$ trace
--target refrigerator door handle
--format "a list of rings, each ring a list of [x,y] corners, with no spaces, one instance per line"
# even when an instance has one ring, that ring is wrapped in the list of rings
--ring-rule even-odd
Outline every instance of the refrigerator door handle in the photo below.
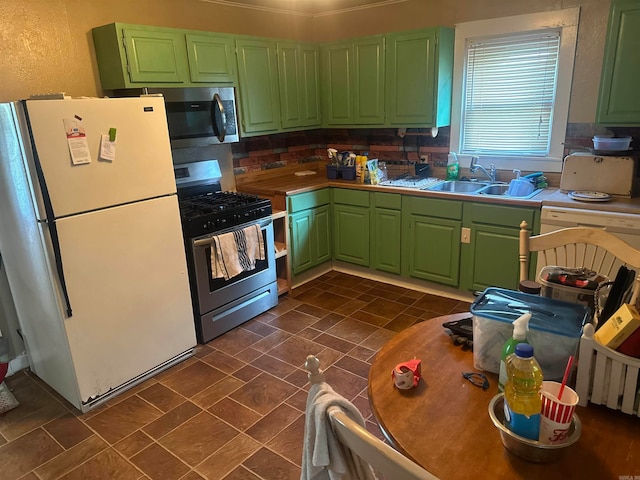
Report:
[[[31,124],[29,117],[26,101],[22,99],[22,103],[30,139],[30,144],[33,155],[34,163],[38,180],[40,187],[46,215],[46,222],[48,226],[51,238],[56,267],[60,283],[66,306],[66,312],[68,317],[72,317],[72,310],[65,279],[56,221],[51,200],[46,183],[39,157],[37,152]]]

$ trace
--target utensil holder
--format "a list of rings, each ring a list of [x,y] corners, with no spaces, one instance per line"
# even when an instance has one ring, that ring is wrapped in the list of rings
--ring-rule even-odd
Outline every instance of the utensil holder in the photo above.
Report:
[[[343,180],[355,180],[356,178],[356,170],[355,166],[339,166],[338,169],[339,174]]]
[[[327,178],[330,179],[335,179],[339,178],[339,174],[338,167],[337,165],[328,165],[326,166]]]

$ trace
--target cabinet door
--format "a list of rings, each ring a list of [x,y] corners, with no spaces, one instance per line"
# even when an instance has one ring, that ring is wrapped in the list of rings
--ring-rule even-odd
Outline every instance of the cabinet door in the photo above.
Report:
[[[354,122],[359,125],[383,125],[385,116],[384,109],[384,92],[385,74],[384,65],[385,61],[383,37],[368,37],[368,38],[354,42],[354,61],[353,65],[354,69],[352,74],[355,84],[354,92],[355,96],[355,113]]]
[[[638,77],[640,73],[640,62],[638,62],[638,50],[640,46],[640,3],[636,0],[612,0],[611,4],[601,80],[597,113],[597,123],[609,125],[640,125],[640,97],[638,93]]]
[[[318,48],[314,45],[301,45],[296,42],[278,42],[278,64],[281,120],[283,128],[290,128],[316,126],[320,124],[320,115],[318,69]]]
[[[169,83],[180,84],[186,81],[187,64],[184,34],[168,32],[158,32],[150,30],[131,28],[123,28],[123,37],[126,53],[129,77],[130,81],[134,83]]]
[[[459,282],[460,237],[461,231],[461,221],[411,214],[408,218],[408,228],[402,232],[407,236],[402,253],[407,256],[406,265],[406,276],[417,278],[457,287]]]
[[[524,220],[536,230],[539,228],[539,209],[472,203],[464,203],[463,226],[469,230],[468,243],[463,243],[461,250],[461,271],[460,288],[473,291],[481,291],[488,287],[498,287],[516,290],[519,283],[519,225]]]
[[[319,73],[320,72],[319,57],[319,50],[317,45],[302,44],[300,47],[301,67],[300,76],[300,87],[302,112],[301,119],[301,126],[307,127],[312,126],[321,126],[320,82]]]
[[[323,88],[326,125],[384,125],[384,38],[380,36],[374,36],[354,41],[327,45],[323,47]]]
[[[232,37],[217,35],[192,34],[186,33],[186,40],[191,82],[196,83],[235,83],[236,79],[235,70],[235,54],[234,49],[235,43]]]
[[[335,259],[368,267],[370,263],[369,252],[370,213],[368,207],[361,207],[348,205],[336,204],[334,207],[334,245]]]
[[[387,108],[390,124],[394,125],[417,124],[434,125],[435,51],[435,30],[431,30],[414,33],[399,33],[388,36],[387,61]]]
[[[313,222],[314,254],[315,259],[313,263],[313,266],[319,265],[327,261],[331,260],[332,252],[332,232],[330,218],[330,205],[324,205],[314,209],[313,214]]]
[[[239,39],[236,44],[239,82],[240,87],[239,91],[242,129],[245,134],[273,132],[280,130],[280,117],[277,64],[276,59],[276,45],[274,41],[259,39]]]
[[[290,242],[291,268],[294,275],[298,274],[310,268],[314,265],[315,255],[312,254],[313,250],[312,241],[313,212],[311,209],[295,213],[290,215],[289,219],[290,233]]]
[[[450,124],[453,65],[454,29],[441,27],[423,30],[391,34],[387,36],[386,69],[387,89],[386,98],[387,124],[410,127],[423,127],[427,126],[436,127],[445,126]]]
[[[351,43],[326,45],[323,49],[323,99],[327,125],[354,124],[354,98],[352,74],[353,48]]]
[[[331,240],[330,209],[328,204],[316,208],[305,210],[291,214],[289,218],[291,265],[293,276],[331,259]]]
[[[377,207],[373,209],[372,230],[373,245],[372,250],[372,267],[378,270],[396,274],[401,274],[401,211]]]

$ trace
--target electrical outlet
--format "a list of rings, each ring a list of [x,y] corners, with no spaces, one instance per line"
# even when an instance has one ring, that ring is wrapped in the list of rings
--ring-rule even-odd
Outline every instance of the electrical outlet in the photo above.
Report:
[[[428,163],[429,159],[429,155],[427,154],[422,154],[424,155],[420,155],[420,159],[422,163]]]
[[[470,239],[471,233],[470,228],[465,227],[461,229],[461,243],[465,244],[469,244],[470,243]]]

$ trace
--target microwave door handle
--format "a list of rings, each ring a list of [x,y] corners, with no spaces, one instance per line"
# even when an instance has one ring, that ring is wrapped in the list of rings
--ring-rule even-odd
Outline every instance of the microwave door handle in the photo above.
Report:
[[[226,134],[226,118],[222,101],[218,93],[215,93],[213,97],[212,107],[211,112],[211,118],[214,135],[217,137],[220,142],[224,141]],[[219,113],[220,123],[218,126],[218,114]]]

